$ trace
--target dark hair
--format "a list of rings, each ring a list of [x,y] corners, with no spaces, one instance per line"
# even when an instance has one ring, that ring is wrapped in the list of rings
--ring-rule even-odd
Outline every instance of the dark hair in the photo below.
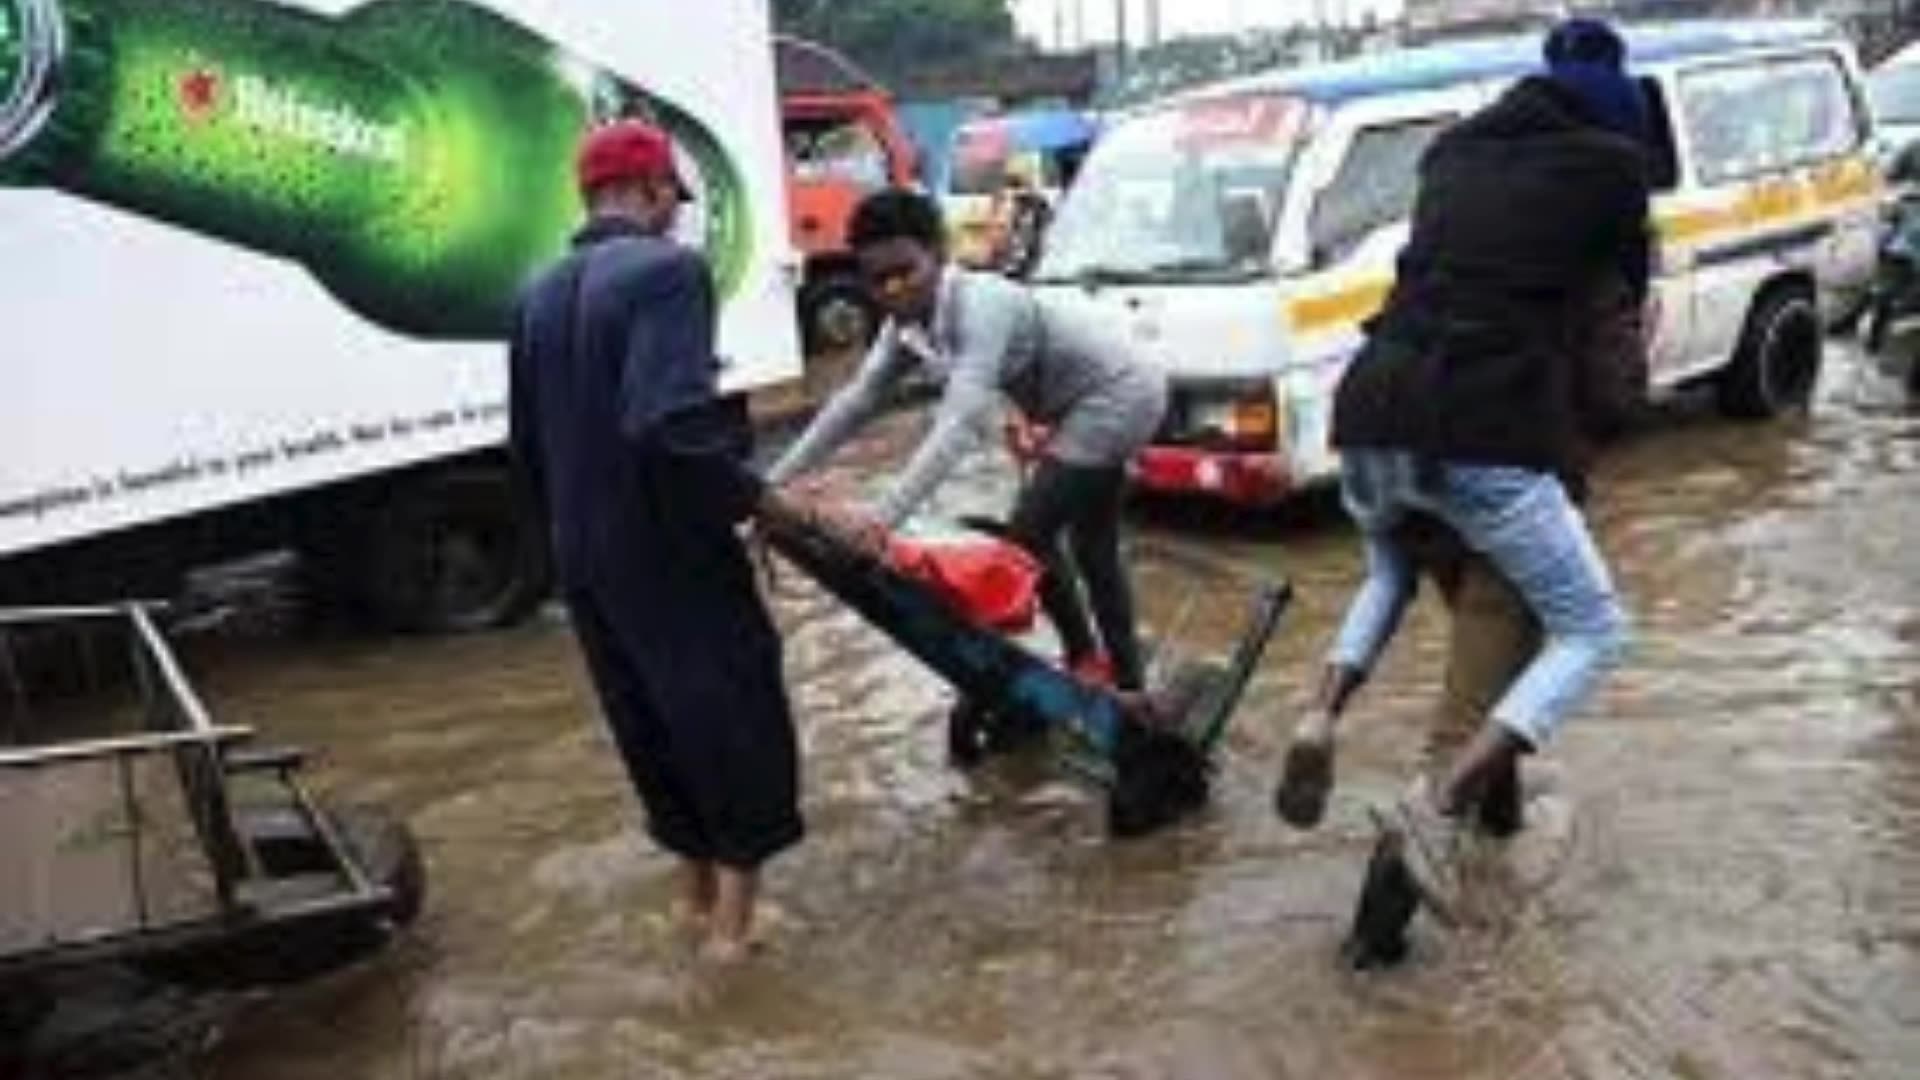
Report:
[[[922,244],[937,252],[945,252],[945,232],[940,209],[930,197],[910,189],[892,188],[870,194],[856,208],[848,228],[848,244],[854,251],[896,239],[908,239]]]

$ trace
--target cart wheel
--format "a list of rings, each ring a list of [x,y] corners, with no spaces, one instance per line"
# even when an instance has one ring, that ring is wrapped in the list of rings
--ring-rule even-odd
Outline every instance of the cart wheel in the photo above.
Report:
[[[972,769],[990,756],[1017,753],[1045,738],[1047,729],[1029,718],[995,712],[963,698],[955,704],[948,716],[948,746],[950,762],[962,770]]]
[[[344,887],[323,842],[307,828],[297,811],[283,807],[241,809],[235,819],[243,840],[254,845],[269,880],[248,887],[247,897],[263,917],[242,922],[228,935],[210,943],[144,957],[138,965],[143,972],[162,981],[198,989],[238,989],[295,983],[331,972],[373,955],[418,916],[425,895],[424,863],[411,831],[391,815],[368,806],[322,809],[347,851],[373,882],[389,888],[393,900],[383,909],[346,911],[292,922],[274,923],[273,910],[336,895]]]
[[[325,811],[338,834],[371,880],[390,889],[392,899],[384,915],[393,928],[405,928],[416,920],[424,904],[426,888],[424,860],[413,832],[402,822],[386,811],[367,805],[351,805]]]
[[[1175,822],[1206,805],[1210,795],[1211,763],[1188,738],[1171,732],[1152,729],[1130,719],[1122,724],[1113,757],[1114,782],[1108,793],[1108,829],[1111,836],[1121,839],[1143,836]]]
[[[987,721],[986,712],[964,696],[956,702],[949,713],[947,721],[947,736],[949,760],[954,767],[964,770],[975,768],[983,760],[985,753],[985,725]]]

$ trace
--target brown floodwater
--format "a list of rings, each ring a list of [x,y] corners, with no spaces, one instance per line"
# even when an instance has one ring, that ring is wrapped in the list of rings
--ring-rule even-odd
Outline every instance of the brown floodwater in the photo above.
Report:
[[[224,1080],[380,1078],[901,1078],[1272,1080],[1290,1077],[1902,1077],[1920,1074],[1920,571],[1920,420],[1879,380],[1838,367],[1811,419],[1745,427],[1685,407],[1611,458],[1599,478],[1594,518],[1638,620],[1632,657],[1551,753],[1576,820],[1562,872],[1487,924],[1456,933],[1419,923],[1412,962],[1391,974],[1346,972],[1336,955],[1373,833],[1365,807],[1396,792],[1414,766],[1437,678],[1442,614],[1426,599],[1355,714],[1327,824],[1301,835],[1276,820],[1269,800],[1294,702],[1360,570],[1355,540],[1328,507],[1251,518],[1189,507],[1143,511],[1136,532],[1156,545],[1295,582],[1300,595],[1238,715],[1211,810],[1187,826],[1135,843],[1105,841],[1097,798],[1031,760],[958,774],[944,760],[942,685],[849,614],[787,574],[778,602],[804,744],[807,842],[771,867],[768,890],[783,914],[766,955],[721,979],[695,969],[667,920],[672,867],[637,831],[637,809],[598,723],[567,628],[554,614],[511,632],[451,640],[374,641],[308,636],[188,648],[215,712],[319,753],[311,778],[334,798],[380,801],[407,816],[428,854],[430,905],[413,931],[382,958],[308,987],[234,1005],[198,1073]],[[1182,570],[1141,557],[1148,617],[1163,627],[1186,609],[1197,641],[1231,627],[1233,603],[1183,585]],[[990,507],[1006,496],[1008,476],[984,457],[947,509]],[[906,418],[863,445],[850,480],[878,470],[913,432]]]

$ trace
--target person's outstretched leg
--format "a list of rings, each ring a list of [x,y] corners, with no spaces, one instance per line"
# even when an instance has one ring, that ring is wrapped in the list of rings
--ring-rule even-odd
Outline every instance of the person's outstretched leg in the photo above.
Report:
[[[1628,636],[1627,616],[1585,520],[1555,476],[1518,469],[1452,466],[1448,470],[1445,514],[1467,543],[1482,553],[1515,589],[1541,627],[1544,645],[1496,705],[1491,718],[1524,745],[1545,746],[1573,711],[1586,700],[1601,675],[1623,652]],[[1472,782],[1479,774],[1475,768],[1456,769],[1439,795],[1456,803],[1467,793],[1457,785]]]
[[[1069,666],[1080,664],[1099,653],[1099,647],[1077,584],[1077,576],[1062,547],[1062,538],[1074,508],[1071,468],[1051,458],[1043,458],[1017,499],[1009,526],[1009,538],[1033,555],[1043,566],[1040,594],[1042,606],[1058,632]]]

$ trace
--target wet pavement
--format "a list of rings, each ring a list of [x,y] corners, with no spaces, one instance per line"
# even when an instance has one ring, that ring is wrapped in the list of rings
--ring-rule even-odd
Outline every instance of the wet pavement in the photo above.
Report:
[[[779,604],[805,746],[809,842],[773,866],[769,890],[784,914],[769,954],[721,980],[696,972],[666,919],[671,866],[639,836],[636,807],[596,721],[570,637],[554,616],[505,634],[433,641],[269,640],[187,650],[217,714],[321,752],[312,777],[335,798],[381,802],[407,815],[429,855],[429,908],[413,932],[383,959],[315,985],[235,1007],[202,1073],[223,1080],[375,1078],[902,1078],[1270,1080],[1289,1077],[1902,1077],[1920,1072],[1920,572],[1920,420],[1886,383],[1836,362],[1812,419],[1745,427],[1685,408],[1610,459],[1599,478],[1594,517],[1639,622],[1633,657],[1552,753],[1578,814],[1565,870],[1491,926],[1455,934],[1420,925],[1410,966],[1388,975],[1343,972],[1335,957],[1371,837],[1365,806],[1396,791],[1415,762],[1439,666],[1440,613],[1426,600],[1356,712],[1328,822],[1314,834],[1291,833],[1270,812],[1270,793],[1296,694],[1359,572],[1355,541],[1327,508],[1254,519],[1186,508],[1143,513],[1137,531],[1158,544],[1295,580],[1300,597],[1241,711],[1210,812],[1187,827],[1137,843],[1107,843],[1096,800],[1032,761],[962,777],[944,763],[943,687],[846,613],[786,576]],[[1145,565],[1149,609],[1162,622],[1183,594],[1171,570]],[[1007,477],[988,463],[960,489],[978,506],[1004,498]],[[885,459],[885,437],[863,446],[870,463]]]

